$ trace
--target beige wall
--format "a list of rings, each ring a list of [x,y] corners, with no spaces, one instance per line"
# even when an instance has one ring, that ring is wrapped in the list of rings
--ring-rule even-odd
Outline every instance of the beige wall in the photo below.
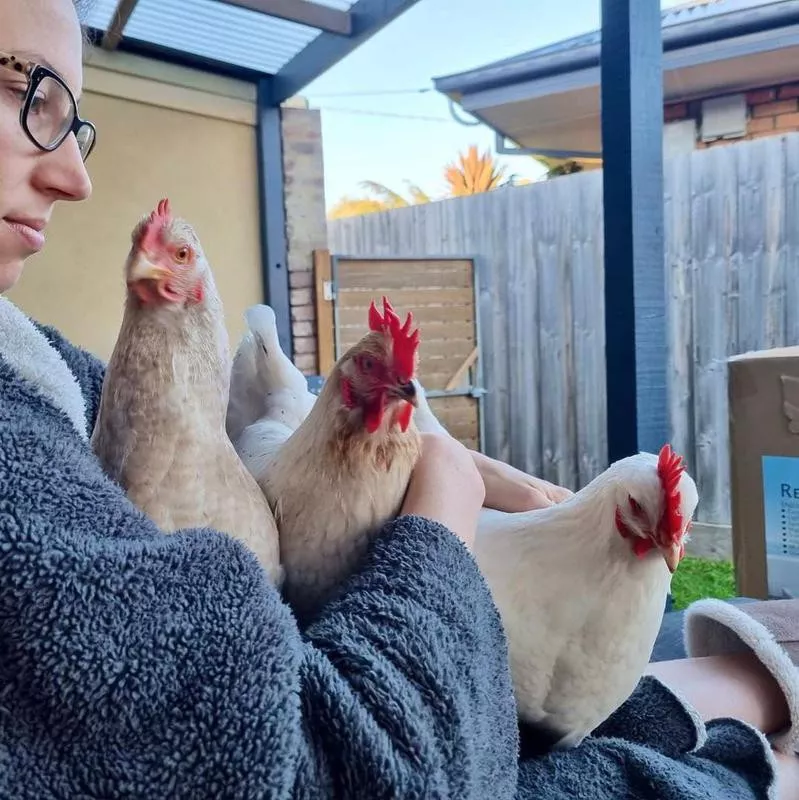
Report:
[[[262,300],[254,94],[250,85],[216,79],[142,59],[98,53],[89,57],[82,112],[98,126],[98,144],[88,163],[95,188],[91,200],[78,204],[58,204],[45,251],[29,262],[22,280],[9,296],[35,319],[55,325],[74,341],[105,359],[110,355],[118,331],[123,301],[122,265],[130,244],[130,232],[140,216],[150,211],[162,196],[169,196],[174,211],[194,224],[209,258],[225,307],[233,347],[244,329],[243,314],[246,307]]]

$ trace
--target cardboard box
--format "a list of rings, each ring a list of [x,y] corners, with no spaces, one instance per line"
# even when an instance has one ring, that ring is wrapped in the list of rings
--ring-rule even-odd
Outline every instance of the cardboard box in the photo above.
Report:
[[[728,379],[731,499],[733,554],[739,595],[760,598],[790,594],[799,597],[799,346],[746,353],[730,358],[728,364]]]

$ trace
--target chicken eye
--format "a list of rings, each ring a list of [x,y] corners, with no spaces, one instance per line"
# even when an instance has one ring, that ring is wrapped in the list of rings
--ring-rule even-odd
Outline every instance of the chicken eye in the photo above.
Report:
[[[637,516],[641,515],[642,511],[642,507],[634,498],[630,497],[629,500],[630,507],[633,513]]]
[[[373,359],[367,356],[364,356],[361,361],[361,365],[364,371],[371,372],[374,366],[374,362]]]
[[[185,263],[189,260],[190,252],[189,248],[187,246],[183,246],[178,248],[175,254],[175,258],[178,263]]]

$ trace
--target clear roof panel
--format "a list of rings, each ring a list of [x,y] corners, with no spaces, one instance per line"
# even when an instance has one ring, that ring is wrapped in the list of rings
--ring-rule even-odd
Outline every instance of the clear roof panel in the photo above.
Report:
[[[320,34],[319,29],[281,19],[215,0],[139,0],[123,32],[123,39],[135,40],[266,73],[274,74],[300,52]],[[90,26],[104,31],[109,28],[118,0],[97,0],[87,20]],[[347,11],[355,0],[315,0],[321,5]]]
[[[107,30],[109,26],[117,4],[117,0],[98,0],[90,6],[91,10],[87,19],[87,24],[91,27],[101,30]]]

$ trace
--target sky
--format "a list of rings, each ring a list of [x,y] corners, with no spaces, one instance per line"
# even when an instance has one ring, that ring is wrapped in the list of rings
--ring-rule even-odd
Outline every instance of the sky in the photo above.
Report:
[[[326,203],[329,209],[344,196],[364,196],[360,181],[376,181],[406,195],[408,180],[434,196],[444,191],[443,168],[471,144],[494,152],[494,132],[485,125],[465,126],[452,119],[447,99],[433,89],[432,79],[479,66],[599,28],[600,24],[600,0],[562,0],[558,4],[539,0],[418,0],[417,4],[330,69],[302,92],[312,108],[321,109]],[[506,164],[509,172],[531,180],[540,177],[544,170],[527,156],[498,156],[498,163]],[[676,5],[682,0],[662,0],[663,8]]]

